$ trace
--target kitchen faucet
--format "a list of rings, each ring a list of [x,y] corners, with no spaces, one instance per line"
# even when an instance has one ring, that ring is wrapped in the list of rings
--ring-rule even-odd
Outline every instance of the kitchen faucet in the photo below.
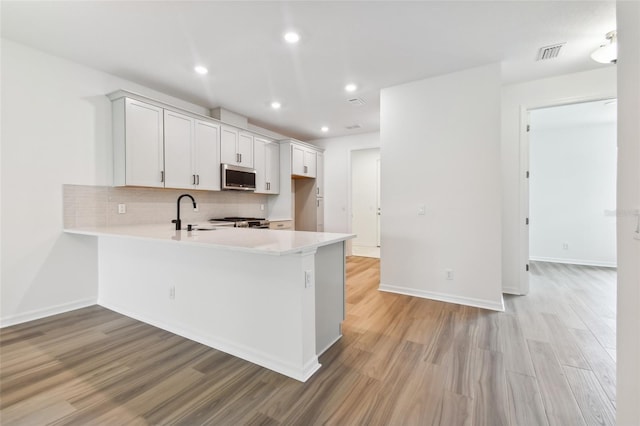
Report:
[[[176,224],[175,230],[181,230],[180,208],[180,204],[181,200],[183,197],[187,197],[191,199],[192,200],[194,209],[198,208],[197,207],[195,200],[191,195],[187,194],[183,194],[178,197],[177,202],[177,218],[171,222]]]

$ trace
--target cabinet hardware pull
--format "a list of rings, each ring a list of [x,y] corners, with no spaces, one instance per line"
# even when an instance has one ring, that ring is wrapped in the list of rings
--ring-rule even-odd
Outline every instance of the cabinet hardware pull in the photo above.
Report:
[[[200,180],[199,182],[200,178],[199,180],[199,174],[196,175],[197,185],[200,185]]]
[[[304,173],[306,174],[308,169],[307,166],[304,166]]]
[[[239,161],[241,164],[242,160],[242,155],[240,152],[239,157],[240,160]]]
[[[319,194],[319,189],[321,188],[317,187],[316,190],[318,196]]]
[[[161,178],[160,182],[164,183],[164,171],[162,171],[160,172]]]
[[[192,175],[192,184],[195,185],[196,185],[196,175],[194,175],[196,174]]]

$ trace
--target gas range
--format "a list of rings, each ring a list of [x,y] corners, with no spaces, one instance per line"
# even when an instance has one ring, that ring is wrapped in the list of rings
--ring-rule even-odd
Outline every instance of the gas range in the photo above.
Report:
[[[269,228],[269,221],[264,218],[257,218],[235,217],[226,217],[224,218],[218,218],[210,219],[211,222],[218,222],[222,221],[227,222],[233,222],[235,227],[242,228],[263,228],[261,229]]]

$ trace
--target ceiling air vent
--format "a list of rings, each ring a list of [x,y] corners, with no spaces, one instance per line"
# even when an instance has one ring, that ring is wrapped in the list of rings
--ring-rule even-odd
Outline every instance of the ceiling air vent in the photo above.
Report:
[[[361,127],[361,125],[357,124],[351,124],[353,125],[349,125],[345,127],[348,130],[360,129]]]
[[[552,45],[540,48],[538,54],[536,61],[552,59],[556,58],[559,54],[561,49],[565,43],[560,43],[558,44]]]
[[[347,102],[351,104],[353,106],[361,106],[365,104],[364,100],[363,100],[359,98],[351,98],[353,99],[348,99]]]

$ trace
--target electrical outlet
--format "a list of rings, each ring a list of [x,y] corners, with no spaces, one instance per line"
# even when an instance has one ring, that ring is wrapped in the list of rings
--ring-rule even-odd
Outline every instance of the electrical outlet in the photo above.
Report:
[[[121,214],[125,214],[126,212],[126,205],[124,204],[118,204],[118,213]]]
[[[313,285],[313,272],[312,270],[308,270],[306,271],[305,272],[305,288],[311,288]]]
[[[418,215],[425,215],[426,213],[426,205],[424,204],[422,204],[418,206]]]
[[[564,250],[568,250],[569,248],[569,244],[568,242],[564,242],[562,245],[562,247]]]
[[[454,278],[454,274],[452,269],[446,269],[445,272],[445,276],[447,280],[453,280]]]
[[[260,210],[263,211],[264,211],[265,207],[265,206],[264,204],[260,204]]]
[[[175,300],[175,286],[173,285],[169,287],[169,299],[171,300]]]

